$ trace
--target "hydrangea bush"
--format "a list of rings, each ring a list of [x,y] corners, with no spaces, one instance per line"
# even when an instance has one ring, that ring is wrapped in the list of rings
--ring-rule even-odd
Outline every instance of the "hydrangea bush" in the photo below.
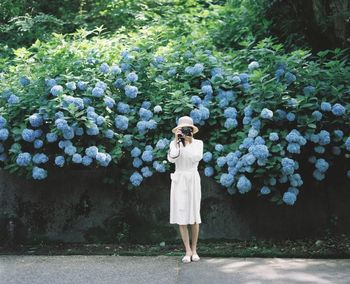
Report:
[[[120,35],[107,39],[81,31],[73,34],[73,38],[56,34],[48,43],[38,41],[28,49],[16,50],[16,59],[1,73],[0,90],[0,161],[3,168],[13,173],[37,180],[44,180],[53,168],[89,169],[108,167],[114,164],[123,170],[119,181],[131,188],[140,187],[145,179],[172,169],[165,157],[173,135],[171,131],[180,116],[189,114],[201,131],[197,134],[205,143],[203,160],[200,164],[205,176],[212,177],[231,194],[243,194],[253,191],[278,204],[294,205],[306,177],[300,163],[306,161],[313,167],[312,176],[316,183],[323,182],[335,161],[344,175],[350,178],[350,128],[349,124],[350,104],[350,67],[340,51],[334,51],[333,60],[326,59],[325,53],[319,53],[316,58],[310,58],[310,51],[299,50],[286,54],[281,46],[268,38],[246,49],[220,52],[212,43],[209,35],[195,31],[191,36],[173,39],[167,35],[144,30],[142,35],[128,37]]]

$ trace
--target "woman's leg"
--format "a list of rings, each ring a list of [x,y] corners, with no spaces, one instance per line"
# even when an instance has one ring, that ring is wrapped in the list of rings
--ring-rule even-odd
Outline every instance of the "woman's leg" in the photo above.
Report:
[[[199,232],[199,224],[197,223],[191,225],[192,241],[191,249],[193,254],[197,254],[197,244]]]
[[[189,241],[189,234],[188,230],[187,225],[179,225],[179,228],[182,239],[186,250],[186,255],[192,255],[192,253]]]

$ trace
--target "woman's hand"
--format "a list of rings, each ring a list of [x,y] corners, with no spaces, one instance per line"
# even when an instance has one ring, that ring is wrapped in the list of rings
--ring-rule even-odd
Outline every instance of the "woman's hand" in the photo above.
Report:
[[[177,148],[178,146],[178,141],[179,143],[178,134],[179,134],[183,135],[182,134],[181,128],[180,128],[176,130],[175,137],[175,144]]]

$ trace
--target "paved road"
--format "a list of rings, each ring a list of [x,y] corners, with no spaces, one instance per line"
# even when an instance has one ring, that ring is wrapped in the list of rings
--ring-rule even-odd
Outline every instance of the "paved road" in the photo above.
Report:
[[[87,256],[83,255],[65,256],[12,256],[0,255],[0,284],[27,283],[33,284],[40,283],[60,284],[67,283],[81,284],[96,283],[140,284],[145,283],[208,283],[212,284],[223,283],[300,283],[350,283],[350,259],[336,260],[302,259],[260,258],[218,258],[202,257],[200,261],[187,264],[181,264],[181,257],[176,256],[159,256],[155,257],[139,256]]]

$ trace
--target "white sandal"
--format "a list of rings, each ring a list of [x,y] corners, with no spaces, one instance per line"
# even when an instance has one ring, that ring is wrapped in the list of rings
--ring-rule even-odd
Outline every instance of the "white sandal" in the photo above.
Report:
[[[191,256],[187,255],[186,255],[182,258],[182,262],[184,263],[188,263],[191,262]]]
[[[193,256],[192,254],[192,261],[199,261],[200,260],[200,256],[199,258],[198,254],[194,254]]]

